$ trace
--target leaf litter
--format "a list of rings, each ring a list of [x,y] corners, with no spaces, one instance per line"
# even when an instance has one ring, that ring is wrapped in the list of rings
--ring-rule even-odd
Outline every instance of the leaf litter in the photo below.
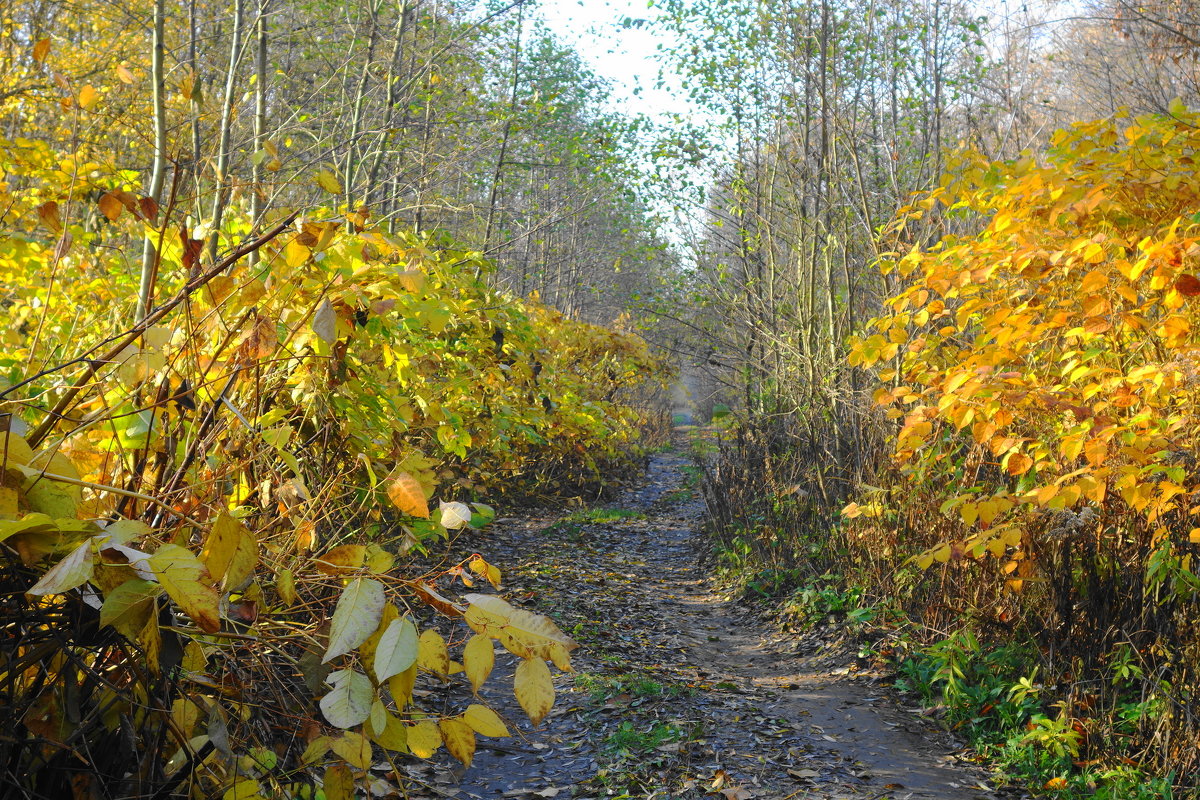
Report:
[[[528,720],[510,690],[520,660],[497,646],[493,679],[480,688],[480,699],[498,712],[514,737],[482,740],[469,768],[445,758],[398,767],[423,788],[409,797],[488,798],[713,798],[720,800],[880,800],[996,798],[957,740],[899,707],[877,671],[860,668],[853,651],[825,634],[782,634],[730,599],[721,596],[700,565],[702,506],[681,489],[686,459],[674,452],[653,456],[645,477],[627,490],[618,512],[564,525],[562,514],[536,513],[497,520],[482,543],[465,534],[456,546],[485,550],[489,560],[505,568],[504,596],[522,606],[548,615],[581,646],[572,656],[575,675],[553,675],[557,700],[538,727]]]

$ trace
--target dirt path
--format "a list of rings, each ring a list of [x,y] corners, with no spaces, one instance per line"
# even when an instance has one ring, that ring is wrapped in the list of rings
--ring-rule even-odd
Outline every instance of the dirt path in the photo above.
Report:
[[[773,636],[738,604],[719,598],[697,564],[696,528],[702,508],[683,486],[686,460],[671,453],[654,457],[645,480],[613,510],[561,518],[504,519],[476,545],[498,564],[508,564],[506,597],[554,617],[582,645],[573,657],[577,674],[559,678],[557,707],[539,730],[520,723],[521,735],[495,743],[483,740],[469,771],[445,761],[420,765],[413,771],[430,797],[481,798],[729,798],[882,800],[886,798],[991,798],[978,773],[954,757],[958,745],[910,709],[903,709],[875,677],[812,650],[818,641]],[[499,666],[486,699],[513,722],[522,718],[507,689],[512,685]]]

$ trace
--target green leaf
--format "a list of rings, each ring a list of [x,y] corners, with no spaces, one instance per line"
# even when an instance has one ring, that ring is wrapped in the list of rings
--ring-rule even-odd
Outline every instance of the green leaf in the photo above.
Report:
[[[326,663],[334,658],[352,651],[368,639],[380,623],[385,602],[385,590],[381,583],[373,579],[357,578],[349,583],[339,599],[332,618],[329,645],[321,663]]]
[[[392,620],[383,633],[376,650],[374,660],[374,670],[378,681],[382,682],[394,675],[401,673],[415,663],[418,655],[418,631],[408,616],[401,619]]]
[[[153,600],[162,590],[158,584],[139,578],[133,578],[123,583],[108,593],[100,610],[100,626],[110,625],[131,641],[136,639],[138,634],[144,627],[153,609]]]
[[[346,729],[362,723],[369,717],[375,694],[369,678],[356,671],[347,669],[335,671],[326,679],[334,688],[319,701],[321,711],[329,723],[337,727]]]

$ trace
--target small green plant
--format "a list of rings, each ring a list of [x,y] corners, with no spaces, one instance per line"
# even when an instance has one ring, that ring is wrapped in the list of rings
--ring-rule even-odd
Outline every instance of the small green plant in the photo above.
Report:
[[[685,732],[677,726],[665,723],[654,723],[642,730],[629,720],[621,723],[615,731],[606,738],[606,746],[615,752],[648,752],[669,742],[685,738]]]
[[[1060,712],[1054,719],[1040,714],[1030,720],[1030,728],[1022,738],[1022,741],[1034,744],[1060,759],[1068,757],[1077,758],[1079,751],[1079,733],[1074,729],[1072,720],[1060,703]]]

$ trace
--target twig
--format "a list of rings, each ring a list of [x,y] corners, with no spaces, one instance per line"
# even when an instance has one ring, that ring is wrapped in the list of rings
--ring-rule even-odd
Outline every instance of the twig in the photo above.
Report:
[[[125,348],[137,340],[150,327],[162,319],[196,291],[221,274],[244,256],[259,249],[285,231],[301,212],[294,211],[264,235],[240,246],[210,269],[189,282],[170,300],[149,314],[123,336],[118,338],[117,342],[103,357],[91,361],[84,373],[58,402],[28,439],[30,446],[36,449],[41,442],[73,406],[86,385],[96,374],[103,365],[115,360]]]

